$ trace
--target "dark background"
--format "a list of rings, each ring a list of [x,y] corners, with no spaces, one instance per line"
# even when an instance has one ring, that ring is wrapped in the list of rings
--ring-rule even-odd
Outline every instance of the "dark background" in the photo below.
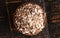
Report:
[[[42,4],[45,9],[47,17],[47,26],[46,27],[42,32],[35,36],[27,36],[20,33],[16,31],[14,27],[13,21],[12,17],[13,19],[13,14],[17,7],[21,4],[27,1],[32,1],[30,0],[24,0],[26,1],[22,0],[0,0],[0,38],[60,38],[60,0],[33,0],[33,2],[35,2],[39,4]]]

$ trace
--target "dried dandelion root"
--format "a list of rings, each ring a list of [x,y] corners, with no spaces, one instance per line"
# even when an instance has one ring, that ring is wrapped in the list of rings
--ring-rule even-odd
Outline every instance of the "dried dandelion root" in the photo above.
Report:
[[[42,31],[42,29],[46,26],[44,25],[45,17],[44,13],[45,13],[42,8],[38,5],[36,4],[35,4],[30,3],[26,4],[22,6],[19,7],[16,11],[14,17],[15,17],[14,20],[15,26],[18,26],[16,27],[17,29],[17,30],[23,34],[28,35],[35,35]]]

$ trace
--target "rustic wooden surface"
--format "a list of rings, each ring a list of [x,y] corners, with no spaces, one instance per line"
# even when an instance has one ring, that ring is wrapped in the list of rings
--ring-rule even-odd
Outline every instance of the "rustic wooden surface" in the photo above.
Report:
[[[56,1],[52,0],[48,0],[48,3],[46,0],[46,8],[48,9],[47,12],[48,12],[47,15],[48,21],[49,31],[51,38],[60,38],[60,0],[54,0]]]

